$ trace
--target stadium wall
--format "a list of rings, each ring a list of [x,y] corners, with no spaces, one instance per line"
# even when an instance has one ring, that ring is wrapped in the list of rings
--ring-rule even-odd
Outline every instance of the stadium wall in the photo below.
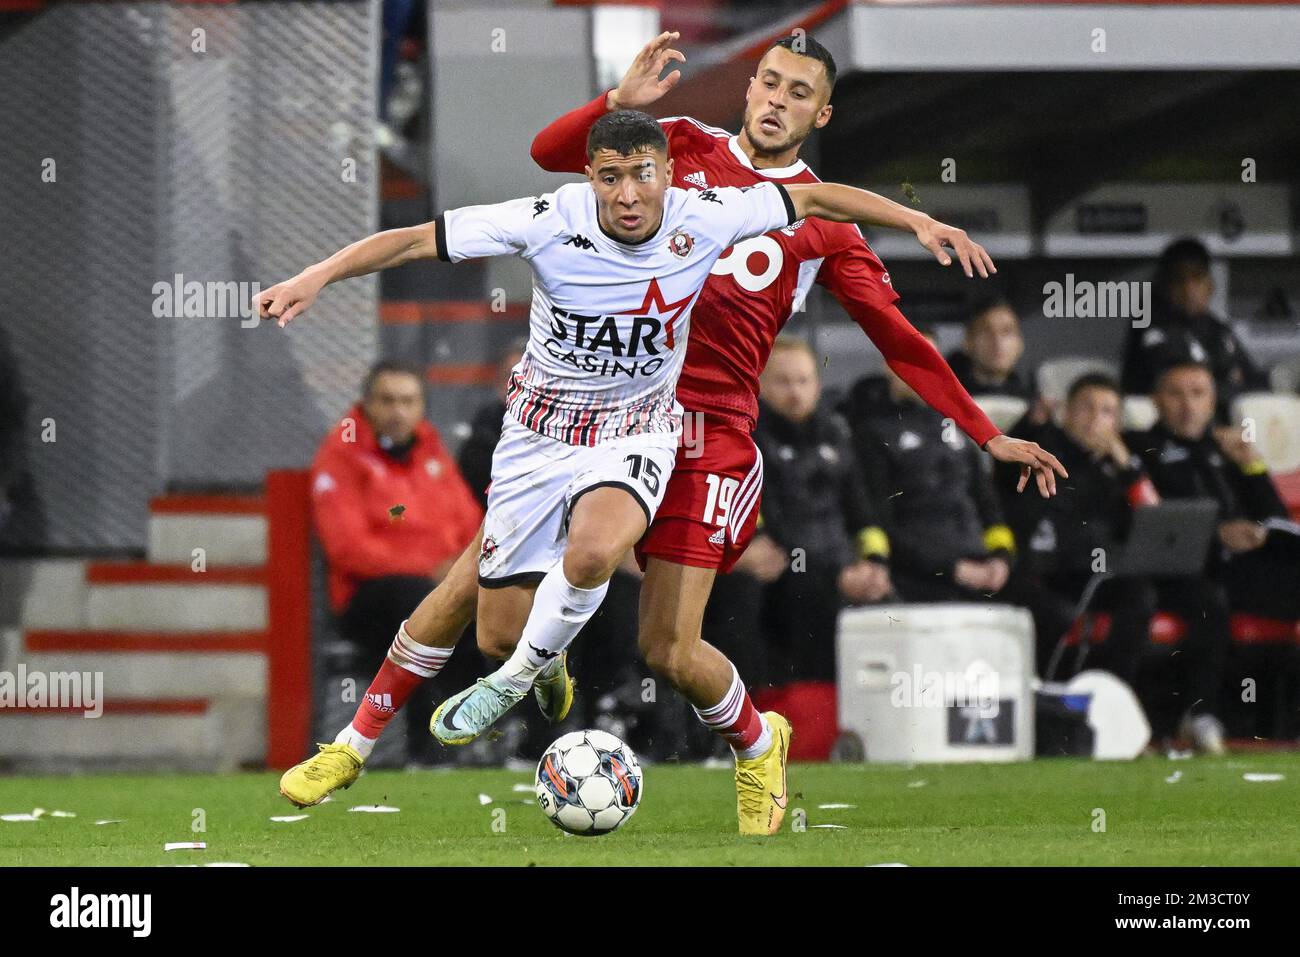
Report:
[[[377,160],[371,136],[375,123],[379,10],[376,0],[350,2],[205,5],[122,3],[51,6],[0,39],[0,82],[9,105],[5,136],[0,137],[0,175],[10,187],[0,218],[9,253],[0,267],[0,314],[28,400],[27,452],[47,518],[43,544],[54,550],[141,551],[147,543],[149,497],[170,488],[257,487],[268,469],[304,466],[329,423],[346,408],[377,349],[375,281],[359,280],[333,290],[315,309],[310,326],[284,331],[249,321],[247,301],[255,291],[377,228]]]

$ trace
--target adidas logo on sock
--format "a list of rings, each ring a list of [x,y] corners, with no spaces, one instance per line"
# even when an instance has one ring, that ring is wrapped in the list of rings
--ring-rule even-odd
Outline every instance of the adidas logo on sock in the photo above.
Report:
[[[710,544],[718,545],[720,546],[725,544],[726,537],[725,534],[725,528],[720,528],[708,538]]]
[[[701,170],[686,174],[683,179],[692,184],[701,188],[707,188],[708,184],[705,175]]]
[[[390,712],[394,711],[391,694],[387,693],[380,694],[372,693],[367,693],[366,697],[369,703],[378,710]]]

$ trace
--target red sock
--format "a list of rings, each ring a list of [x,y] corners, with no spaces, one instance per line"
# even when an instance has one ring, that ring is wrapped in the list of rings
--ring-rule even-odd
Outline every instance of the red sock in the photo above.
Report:
[[[766,724],[754,705],[733,666],[733,679],[727,693],[718,704],[703,710],[695,709],[698,717],[707,727],[727,740],[737,753],[752,751],[764,736]]]
[[[360,735],[371,740],[378,738],[389,721],[394,717],[424,680],[438,674],[454,649],[435,648],[420,645],[409,638],[403,621],[382,665],[363,698],[351,723],[351,727]]]

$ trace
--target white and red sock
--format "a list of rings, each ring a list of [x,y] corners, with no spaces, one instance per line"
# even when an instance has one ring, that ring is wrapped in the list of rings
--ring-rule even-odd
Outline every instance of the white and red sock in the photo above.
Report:
[[[369,757],[380,734],[423,681],[439,673],[455,649],[423,646],[415,642],[407,633],[405,620],[399,628],[385,659],[363,698],[351,723],[336,735],[335,743],[350,744],[365,760]]]
[[[727,692],[719,703],[706,709],[694,709],[701,722],[712,731],[720,735],[729,742],[738,759],[751,759],[761,756],[770,748],[772,741],[771,729],[763,716],[754,706],[733,664],[732,669],[732,681]]]

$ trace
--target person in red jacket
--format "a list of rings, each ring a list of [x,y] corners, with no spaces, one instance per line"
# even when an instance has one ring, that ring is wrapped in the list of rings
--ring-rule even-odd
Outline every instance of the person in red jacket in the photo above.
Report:
[[[365,381],[361,401],[350,409],[324,439],[310,470],[313,520],[327,559],[330,607],[337,617],[343,638],[356,649],[358,669],[377,667],[404,618],[441,579],[467,544],[475,538],[484,513],[435,429],[424,417],[424,395],[419,369],[388,360],[373,367]],[[427,715],[416,708],[409,713],[409,750],[413,757],[427,745]],[[418,647],[408,652],[432,674],[441,669],[440,649]],[[475,671],[469,681],[482,672],[480,656],[465,656],[465,666]],[[447,677],[459,686],[468,673]],[[394,707],[381,700],[370,703],[378,709]]]

